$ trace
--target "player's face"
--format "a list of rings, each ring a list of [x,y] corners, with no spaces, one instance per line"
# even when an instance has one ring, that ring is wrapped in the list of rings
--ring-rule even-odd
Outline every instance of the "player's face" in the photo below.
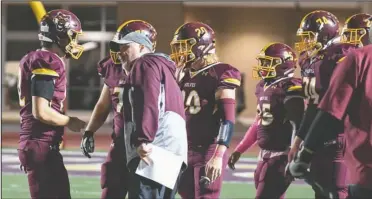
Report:
[[[119,58],[122,64],[130,63],[136,59],[141,56],[141,52],[144,47],[136,43],[128,43],[130,44],[126,44],[120,45],[120,49]]]
[[[317,37],[311,32],[305,32],[307,33],[296,35],[299,37],[297,37],[299,41],[297,42],[296,43],[296,51],[300,54],[304,52],[306,52],[308,56],[312,57],[314,55],[315,51],[318,51],[318,49],[316,49]]]
[[[175,43],[171,45],[172,55],[171,53],[171,58],[176,64],[178,68],[181,68],[185,66],[185,63],[187,58],[188,52],[187,43],[183,43],[179,42],[181,43]]]

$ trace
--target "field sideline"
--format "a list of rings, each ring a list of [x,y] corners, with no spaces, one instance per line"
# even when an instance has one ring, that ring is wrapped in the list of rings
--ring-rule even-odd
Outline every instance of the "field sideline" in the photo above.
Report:
[[[69,151],[63,150],[64,160],[66,167],[69,172],[72,198],[99,198],[101,194],[99,177],[100,165],[104,160],[107,152],[95,152],[91,159],[85,158],[80,151]],[[255,158],[245,156],[236,166],[238,168],[234,171],[228,169],[225,175],[223,188],[221,198],[254,198],[255,189],[253,182],[253,174],[256,162]],[[26,175],[19,170],[19,161],[15,148],[8,148],[6,149],[2,149],[2,198],[29,198],[29,195]],[[287,192],[286,198],[313,198],[313,192],[309,186],[300,181],[295,181],[291,186]]]

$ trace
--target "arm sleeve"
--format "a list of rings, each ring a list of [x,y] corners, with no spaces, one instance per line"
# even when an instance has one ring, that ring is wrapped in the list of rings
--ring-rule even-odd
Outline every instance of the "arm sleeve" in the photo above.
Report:
[[[294,122],[296,126],[296,131],[300,126],[300,125],[302,118],[304,114],[304,102],[303,98],[291,98],[285,102],[286,115],[287,119]]]
[[[358,76],[356,64],[356,57],[354,53],[351,53],[344,59],[339,63],[335,70],[333,74],[330,82],[330,86],[327,90],[325,94],[318,107],[322,110],[332,115],[337,119],[342,120],[345,115],[347,111],[348,105],[352,98],[353,91],[357,86],[357,76]]]
[[[318,149],[331,137],[336,138],[338,132],[342,132],[343,130],[343,123],[339,120],[330,114],[321,110],[319,110],[313,122],[310,127],[308,132],[304,140],[304,147],[314,152]]]
[[[257,127],[258,129],[257,118],[251,126],[250,126],[245,135],[244,138],[243,138],[235,149],[235,151],[242,153],[243,153],[248,149],[255,143],[256,143],[257,139]]]
[[[303,91],[301,83],[301,79],[293,79],[290,84],[286,89],[286,96],[284,99],[284,106],[286,110],[286,118],[291,121],[295,124],[296,131],[299,129],[301,121],[303,117],[305,107],[304,103],[304,99],[302,95]]]
[[[158,128],[159,110],[159,106],[164,106],[159,101],[159,97],[161,85],[161,77],[160,72],[157,67],[148,63],[141,59],[135,63],[132,73],[134,87],[133,96],[133,104],[134,118],[136,126],[136,132],[137,138],[135,145],[139,146],[138,145],[142,143],[148,143],[152,142],[155,137]]]
[[[220,145],[224,145],[229,148],[230,142],[234,132],[235,116],[235,100],[233,99],[225,98],[223,99],[218,100],[218,106],[222,113],[221,118],[219,133],[217,137],[217,143]]]
[[[34,96],[42,97],[50,101],[51,100],[52,100],[54,93],[54,82],[52,77],[43,75],[34,75],[31,81],[31,95]]]
[[[296,136],[304,140],[309,129],[318,111],[316,105],[312,104],[308,104],[307,108],[300,124],[300,126],[298,132],[297,131]]]

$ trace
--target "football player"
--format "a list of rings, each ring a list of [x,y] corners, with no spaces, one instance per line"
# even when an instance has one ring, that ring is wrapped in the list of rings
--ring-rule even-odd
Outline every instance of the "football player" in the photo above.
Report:
[[[231,169],[235,169],[235,164],[243,153],[257,141],[260,148],[259,159],[254,175],[256,191],[256,198],[279,198],[283,195],[293,179],[290,175],[287,175],[285,169],[288,162],[288,154],[292,139],[300,124],[304,111],[304,101],[302,95],[302,91],[301,80],[293,77],[297,62],[296,55],[294,51],[287,45],[282,43],[271,43],[263,48],[257,58],[258,62],[258,66],[254,68],[254,73],[263,79],[256,85],[257,109],[257,116],[255,121],[249,129],[243,139],[230,156],[228,165]]]
[[[85,155],[90,158],[89,153],[94,153],[94,134],[103,124],[107,118],[111,107],[113,114],[113,124],[112,143],[107,157],[101,168],[101,188],[103,189],[101,198],[125,198],[129,184],[128,168],[127,167],[123,132],[124,134],[123,105],[123,94],[124,84],[127,73],[122,66],[127,64],[126,60],[119,59],[115,52],[111,52],[112,57],[106,57],[98,63],[98,73],[103,78],[105,83],[101,92],[101,95],[94,109],[90,120],[87,126],[81,142],[81,147]],[[131,20],[122,24],[117,31],[121,31],[127,34],[133,31],[145,31],[149,34],[148,36],[155,44],[156,36],[156,32],[151,25],[144,21],[140,20]]]
[[[291,148],[289,159],[292,160],[299,149],[300,144],[304,139],[309,129],[311,123],[313,122],[318,111],[317,107],[329,85],[330,78],[336,65],[343,59],[348,52],[356,48],[356,45],[344,43],[340,42],[339,26],[339,22],[335,15],[329,12],[320,10],[316,10],[307,14],[301,21],[297,34],[301,41],[296,44],[297,51],[303,56],[300,63],[304,94],[308,101],[307,108],[302,123]],[[343,153],[345,145],[343,135],[343,128],[339,129],[332,129],[327,133],[328,137],[323,143],[320,139],[319,143],[322,147],[321,152],[317,153],[312,162],[310,168],[311,174],[315,181],[327,187],[337,189],[340,198],[345,198],[347,195],[347,190],[345,182],[347,169],[343,161]],[[324,196],[313,187],[315,194],[315,198],[324,198]],[[293,177],[298,177],[296,174],[292,173]]]
[[[184,98],[185,112],[187,120],[188,156],[188,166],[186,171],[182,175],[179,190],[179,194],[184,198],[219,198],[222,182],[222,178],[227,162],[227,155],[226,151],[229,146],[231,138],[233,134],[233,128],[235,121],[235,89],[240,86],[240,72],[235,68],[228,64],[219,62],[215,50],[215,33],[212,28],[205,24],[200,22],[190,22],[182,25],[175,31],[173,40],[171,42],[172,58],[179,67],[178,81]]]
[[[300,176],[304,175],[315,152],[319,153],[319,147],[318,142],[326,140],[326,136],[330,130],[339,128],[339,126],[345,126],[346,131],[345,134],[346,145],[345,154],[345,162],[347,166],[349,174],[349,180],[348,198],[369,198],[372,194],[372,176],[370,152],[371,148],[370,129],[372,110],[371,104],[372,96],[370,82],[372,82],[371,72],[372,58],[371,36],[370,31],[372,18],[365,14],[358,14],[349,18],[346,22],[344,32],[346,37],[352,35],[355,40],[348,39],[343,41],[365,46],[350,53],[343,61],[338,64],[330,81],[330,85],[322,100],[319,105],[319,110],[309,130],[304,142],[304,150],[301,150],[296,161],[292,162],[290,166],[291,172]]]
[[[83,47],[78,44],[78,36],[82,34],[81,24],[77,16],[69,11],[60,9],[48,12],[41,20],[40,25],[39,38],[42,48],[28,53],[20,60],[18,90],[19,94],[21,125],[20,137],[18,151],[21,168],[27,174],[31,198],[71,198],[69,181],[67,172],[63,162],[63,158],[59,151],[59,147],[64,131],[64,127],[68,127],[71,131],[80,132],[85,126],[85,122],[75,117],[71,117],[64,114],[63,109],[63,104],[66,97],[66,72],[63,59],[71,57],[75,59],[79,58],[83,52]]]
[[[114,61],[117,60],[125,61],[124,69],[128,72],[124,85],[123,95],[124,143],[127,163],[129,171],[129,177],[128,198],[139,198],[143,199],[152,198],[174,198],[177,191],[178,184],[176,180],[174,187],[165,186],[161,180],[157,179],[159,172],[159,162],[151,158],[152,148],[162,149],[182,158],[182,162],[186,164],[187,153],[186,128],[182,95],[175,78],[175,72],[176,68],[175,64],[167,55],[160,53],[154,53],[156,41],[156,31],[153,26],[142,21],[133,22],[133,26],[121,25],[118,29],[117,33],[114,38],[110,43],[111,56]],[[136,173],[137,168],[146,167],[146,163],[151,165],[143,176]],[[178,168],[173,167],[177,173],[175,179],[179,178],[181,170],[181,166]],[[164,155],[163,159],[171,159]]]

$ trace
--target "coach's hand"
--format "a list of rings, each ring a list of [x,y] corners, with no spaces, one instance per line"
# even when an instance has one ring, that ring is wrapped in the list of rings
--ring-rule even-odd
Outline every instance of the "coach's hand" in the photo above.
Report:
[[[211,183],[213,182],[221,175],[222,171],[222,167],[223,159],[222,157],[214,156],[207,162],[205,169],[206,176],[210,179]]]
[[[140,157],[145,163],[149,165],[150,163],[150,161],[148,157],[151,153],[152,152],[152,148],[151,144],[141,143],[143,144],[140,144],[137,148],[137,152]]]
[[[94,139],[94,133],[90,131],[85,131],[82,137],[81,144],[81,149],[83,153],[86,157],[91,158],[90,154],[88,153],[93,153],[94,151],[95,146]]]
[[[230,156],[228,161],[228,165],[230,169],[235,170],[235,166],[236,162],[240,159],[241,153],[236,151],[234,151]]]

